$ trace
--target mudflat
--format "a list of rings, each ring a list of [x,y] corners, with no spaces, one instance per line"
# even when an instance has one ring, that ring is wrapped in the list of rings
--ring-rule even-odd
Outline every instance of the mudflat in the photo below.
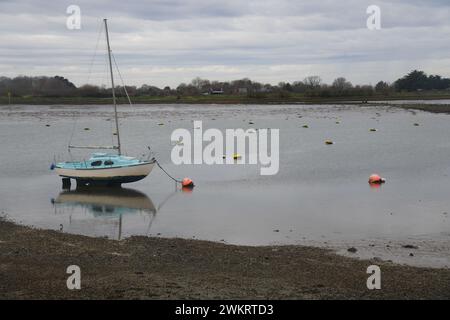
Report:
[[[18,225],[2,220],[0,224],[0,298],[5,299],[192,299],[390,299],[450,299],[450,269],[435,269],[396,265],[389,262],[362,260],[339,256],[325,249],[291,245],[281,246],[238,246],[206,241],[141,237],[135,236],[119,241],[68,234],[56,231],[40,230]],[[373,263],[381,267],[381,290],[367,290],[367,267]],[[70,265],[78,265],[81,269],[81,290],[68,290],[66,284],[67,277],[66,268]]]

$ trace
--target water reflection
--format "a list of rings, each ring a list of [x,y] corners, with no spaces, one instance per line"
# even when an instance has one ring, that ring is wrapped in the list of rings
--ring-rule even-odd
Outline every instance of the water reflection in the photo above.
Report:
[[[66,225],[61,225],[61,230],[70,232],[81,230],[93,236],[105,236],[109,238],[118,239],[122,239],[124,225],[123,224],[124,217],[137,216],[141,218],[140,224],[145,219],[144,227],[140,234],[147,235],[150,231],[150,229],[157,212],[161,207],[156,208],[151,199],[144,193],[136,190],[124,188],[110,188],[86,187],[73,190],[68,190],[62,191],[56,199],[52,199],[56,214],[68,215],[69,219]]]
[[[63,206],[67,207],[74,206],[82,207],[92,212],[94,216],[115,215],[119,215],[127,213],[145,212],[152,213],[156,213],[156,209],[151,199],[145,194],[137,190],[122,188],[78,188],[74,190],[69,190],[61,192],[57,198],[52,202],[57,206]]]

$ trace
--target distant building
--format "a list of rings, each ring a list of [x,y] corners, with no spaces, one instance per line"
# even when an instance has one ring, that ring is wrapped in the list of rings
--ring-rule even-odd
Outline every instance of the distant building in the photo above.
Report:
[[[219,95],[224,93],[223,89],[208,89],[210,90],[200,93],[205,96],[210,95]]]
[[[272,89],[267,87],[263,87],[259,89],[258,92],[263,93],[267,93],[272,92]]]
[[[210,94],[215,95],[219,95],[224,93],[223,89],[210,89]]]

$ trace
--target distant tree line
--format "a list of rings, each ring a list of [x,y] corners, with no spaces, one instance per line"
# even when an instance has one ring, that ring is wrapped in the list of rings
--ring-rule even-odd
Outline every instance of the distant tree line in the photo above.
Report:
[[[9,93],[13,96],[63,96],[72,95],[77,89],[75,85],[63,77],[58,76],[52,77],[37,77],[19,76],[14,78],[0,77],[0,94],[4,95]]]
[[[319,76],[309,76],[301,81],[287,82],[281,82],[277,85],[265,84],[254,81],[247,78],[227,82],[206,80],[198,77],[187,83],[182,83],[175,88],[166,87],[162,88],[145,84],[139,87],[127,85],[126,90],[130,96],[189,96],[223,94],[228,95],[243,95],[254,98],[263,97],[269,94],[274,94],[282,98],[294,93],[303,94],[308,97],[321,97],[370,96],[375,94],[386,95],[397,92],[406,91],[437,90],[450,90],[450,79],[435,75],[427,75],[422,71],[414,70],[403,77],[390,84],[383,81],[378,82],[375,86],[369,85],[354,85],[343,77],[336,78],[331,84],[325,84]],[[13,96],[76,97],[110,97],[112,88],[87,84],[77,87],[71,82],[62,76],[46,77],[35,77],[19,76],[14,78],[0,77],[0,95],[5,95],[9,93]],[[124,94],[124,89],[117,87],[118,95]]]
[[[414,70],[402,78],[398,79],[395,83],[396,89],[399,90],[413,91],[422,90],[441,90],[450,88],[450,79],[442,77],[438,75],[431,75],[427,76],[423,71]]]

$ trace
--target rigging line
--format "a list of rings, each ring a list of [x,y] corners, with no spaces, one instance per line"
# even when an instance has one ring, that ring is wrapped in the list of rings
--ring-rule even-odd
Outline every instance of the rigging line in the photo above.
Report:
[[[97,54],[99,42],[100,42],[100,37],[102,33],[103,27],[102,23],[100,21],[98,29],[98,33],[96,45],[93,56],[92,56],[90,64],[88,71],[88,78],[86,83],[89,83],[91,76],[94,60]]]
[[[103,66],[103,70],[97,79],[101,80],[100,81],[101,86],[105,88],[106,89],[107,87],[106,82],[107,84],[108,70],[108,56],[105,52],[105,54],[103,54],[103,60],[102,62]]]
[[[96,45],[93,56],[92,56],[89,67],[88,72],[88,77],[86,83],[89,83],[91,77],[94,61],[97,54],[99,42],[100,42],[100,37],[102,33],[102,24],[100,21],[98,29],[98,33]],[[74,135],[78,118],[74,112],[73,116],[74,120],[73,119],[72,131],[69,139],[68,146],[71,146]],[[72,155],[70,151],[70,147],[69,149],[69,153],[72,159]]]
[[[111,55],[113,59],[114,63],[115,66],[120,79],[122,84],[122,86],[126,95],[128,102],[130,106],[131,107],[132,107],[132,103],[127,90],[122,76],[117,63],[113,52],[111,50]]]
[[[120,79],[125,93],[128,100],[130,106],[132,106],[131,100],[129,96],[128,92],[125,85],[121,74],[116,61],[114,54],[111,51],[113,59],[113,60]]]
[[[158,206],[156,211],[159,212],[166,203],[176,194],[177,194],[177,188],[176,190],[168,195]]]
[[[77,117],[75,117],[75,111],[73,117],[74,117],[72,129],[71,135],[69,140],[68,145],[69,147],[72,143],[72,140],[75,132],[75,128],[77,120]]]
[[[108,121],[110,125],[111,139],[111,145],[114,145],[114,133],[113,124],[111,118],[109,118],[109,121]]]
[[[153,225],[153,220],[154,220],[156,216],[155,212],[154,215],[153,213],[150,219],[149,224],[149,225],[147,229],[146,235],[149,236],[149,233],[151,229],[152,223]]]

